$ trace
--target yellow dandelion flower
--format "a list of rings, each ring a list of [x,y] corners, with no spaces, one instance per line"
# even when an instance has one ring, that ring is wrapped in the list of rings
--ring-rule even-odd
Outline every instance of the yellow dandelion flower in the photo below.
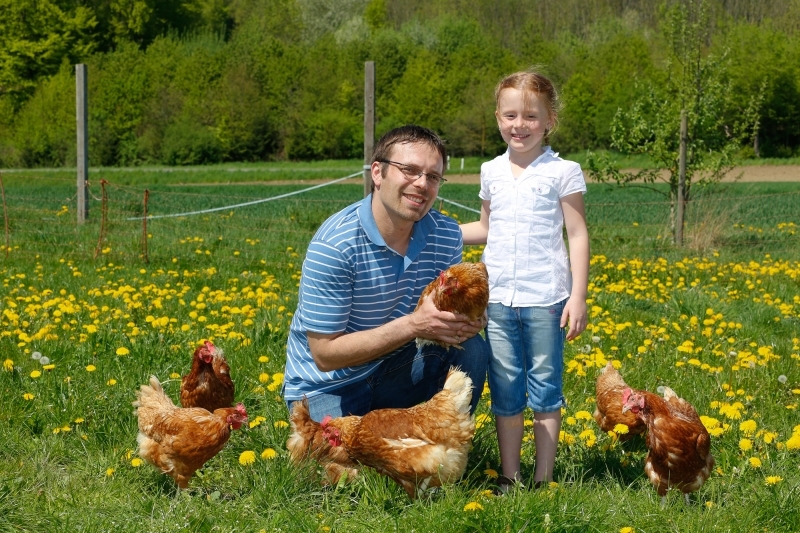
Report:
[[[27,401],[33,400],[36,397],[31,393],[24,393],[23,395],[23,399]]]
[[[50,364],[43,365],[42,369],[43,368],[45,370],[51,370],[55,368],[55,364],[50,363]]]
[[[763,465],[762,464],[761,460],[757,457],[750,457],[748,461],[751,467],[755,468],[759,468]]]
[[[266,356],[260,356],[258,360],[261,363],[265,363],[269,362],[269,358]]]
[[[91,365],[87,365],[85,368],[87,372],[93,372],[97,369],[96,368],[95,366],[90,364]]]
[[[787,440],[785,444],[787,450],[796,450],[800,449],[800,433],[794,433],[792,437]]]
[[[277,451],[271,448],[266,448],[268,449],[263,450],[261,454],[261,458],[267,460],[271,460],[277,457]]]
[[[492,479],[497,479],[499,474],[496,470],[489,468],[483,471],[486,476]]]
[[[84,422],[85,421],[84,418],[79,417],[74,420],[74,423],[79,424]]]
[[[752,435],[755,431],[757,427],[757,423],[751,419],[743,422],[739,424],[739,430],[744,434],[748,436]]]
[[[169,379],[180,379],[181,377],[180,373],[172,372],[169,377],[171,378]]]
[[[269,374],[265,373],[261,373],[258,378],[259,380],[259,382],[264,383],[268,382],[270,379],[270,378]]]
[[[745,452],[751,450],[753,446],[753,444],[751,440],[746,438],[744,438],[739,441],[739,446],[740,450],[745,451]]]
[[[636,530],[632,527],[624,527],[620,529],[619,533],[634,533],[635,531]]]
[[[626,434],[629,432],[629,428],[627,425],[623,424],[616,424],[614,428],[613,429],[614,432],[619,435]]]
[[[765,478],[765,484],[768,485],[774,485],[782,481],[783,479],[782,477],[778,476],[769,476]]]
[[[107,383],[108,386],[112,386],[117,384],[117,380],[116,380],[112,378],[108,380]]]
[[[558,482],[552,481],[548,483],[548,488],[553,489],[557,488],[559,486]]]
[[[708,501],[704,503],[707,508],[711,508],[714,507],[715,503],[712,501]]]
[[[283,420],[277,420],[279,421],[275,421],[273,425],[274,425],[275,428],[285,428],[289,426],[288,422],[287,422]]]
[[[138,458],[133,458],[130,462],[131,466],[136,468],[140,467],[143,463],[143,462],[140,458],[136,457]]]
[[[588,421],[592,419],[592,416],[588,411],[582,410],[575,413],[575,418],[579,420],[584,420]]]
[[[124,347],[118,347],[116,351],[116,355],[122,356],[129,355],[130,352],[128,348]]]
[[[34,379],[38,378],[41,376],[41,372],[38,370],[34,370],[30,373],[30,377]]]
[[[115,469],[113,468],[108,468],[105,473],[107,477],[110,477],[114,475]]]
[[[244,466],[250,465],[254,463],[256,458],[255,452],[248,450],[241,453],[239,459],[239,463]]]
[[[479,503],[474,501],[467,504],[466,504],[463,510],[466,511],[477,511],[482,510],[484,509],[482,505]]]
[[[9,359],[5,359],[3,365],[4,372],[5,371],[9,371],[7,372],[13,371],[14,365],[14,364],[13,360]]]

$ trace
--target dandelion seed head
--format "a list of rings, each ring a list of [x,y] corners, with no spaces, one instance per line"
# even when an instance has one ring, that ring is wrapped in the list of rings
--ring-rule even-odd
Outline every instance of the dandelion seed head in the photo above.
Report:
[[[45,356],[41,356],[39,359],[40,363],[43,365],[47,365],[50,363],[50,359],[49,358]]]
[[[659,385],[657,388],[657,391],[658,393],[663,395],[665,388],[663,385]]]
[[[784,384],[786,383],[788,379],[786,375],[780,375],[778,378],[779,383]]]
[[[40,353],[41,352],[35,351],[31,354],[31,358],[35,360],[39,360],[42,358],[42,354]]]

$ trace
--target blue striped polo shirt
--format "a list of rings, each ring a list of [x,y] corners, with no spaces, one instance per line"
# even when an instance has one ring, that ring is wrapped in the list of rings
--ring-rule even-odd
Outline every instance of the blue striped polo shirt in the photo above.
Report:
[[[444,269],[461,262],[462,248],[462,234],[456,222],[433,209],[414,225],[412,237],[405,256],[401,256],[388,247],[378,230],[371,209],[372,194],[361,201],[351,205],[326,220],[310,242],[302,268],[298,305],[291,324],[287,347],[287,358],[284,379],[284,400],[296,400],[331,391],[351,382],[364,379],[376,369],[382,359],[391,357],[397,350],[371,362],[328,372],[321,372],[314,362],[308,346],[306,331],[328,334],[343,332],[348,333],[372,329],[413,312],[424,288]]]

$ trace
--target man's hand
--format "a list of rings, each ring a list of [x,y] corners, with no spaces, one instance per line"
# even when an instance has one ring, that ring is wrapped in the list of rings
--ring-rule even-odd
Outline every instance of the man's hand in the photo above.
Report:
[[[441,311],[436,308],[431,294],[424,298],[420,305],[411,316],[414,326],[416,337],[438,341],[448,344],[459,344],[477,334],[485,327],[488,320],[485,315],[476,320],[470,320],[466,316],[445,311]]]

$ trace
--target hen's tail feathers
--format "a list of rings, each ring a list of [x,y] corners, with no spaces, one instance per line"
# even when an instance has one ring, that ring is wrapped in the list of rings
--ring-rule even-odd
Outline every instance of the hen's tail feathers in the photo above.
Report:
[[[674,390],[667,386],[664,386],[663,392],[663,396],[665,400],[669,401],[672,398],[676,398],[680,399],[676,393],[675,394]]]
[[[142,385],[139,391],[136,392],[137,400],[132,403],[135,408],[134,413],[138,415],[140,409],[175,409],[176,407],[172,401],[165,393],[160,382],[156,376],[151,376],[149,380],[149,385]]]
[[[292,432],[287,442],[287,449],[290,453],[291,459],[296,463],[307,457],[311,452],[310,448],[315,434],[319,428],[319,424],[310,417],[307,398],[304,398],[300,401],[294,402],[290,418]]]
[[[447,390],[452,394],[453,401],[458,411],[463,414],[468,413],[471,405],[473,384],[472,381],[467,374],[455,367],[451,367],[445,382],[443,390]]]

